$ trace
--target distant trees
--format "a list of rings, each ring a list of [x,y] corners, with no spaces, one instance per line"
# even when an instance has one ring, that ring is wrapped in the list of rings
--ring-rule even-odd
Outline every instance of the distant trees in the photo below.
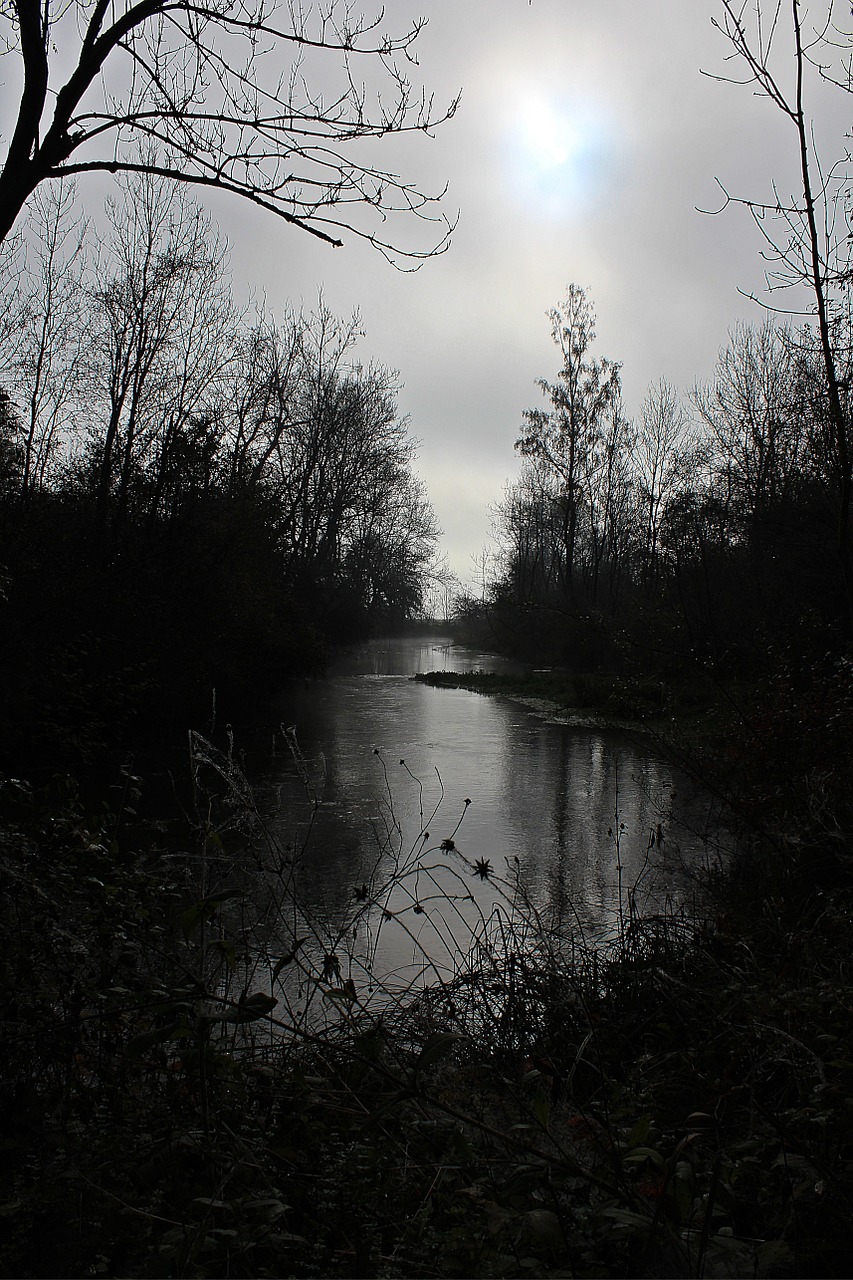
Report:
[[[83,284],[85,229],[74,216],[74,184],[37,191],[32,200],[32,236],[29,251],[28,289],[23,292],[18,313],[18,330],[10,346],[10,381],[19,393],[18,408],[22,420],[20,496],[23,502],[45,484],[69,423],[79,386],[86,335],[86,311]],[[6,303],[14,309],[11,290],[6,291]]]
[[[53,668],[91,661],[93,689],[112,668],[118,686],[129,691],[142,679],[145,663],[157,661],[160,683],[195,688],[316,667],[328,640],[351,639],[419,615],[432,581],[438,532],[434,514],[414,470],[415,443],[397,409],[398,379],[381,364],[357,360],[358,321],[340,322],[321,305],[314,316],[288,313],[280,320],[239,311],[232,300],[224,247],[209,219],[183,192],[142,174],[125,181],[125,205],[110,204],[106,230],[97,243],[68,232],[66,195],[35,197],[39,229],[48,229],[6,303],[25,297],[17,343],[6,355],[0,410],[0,525],[4,530],[5,643],[25,646],[4,660],[11,673],[54,645]]]
[[[225,273],[225,248],[206,215],[180,192],[170,191],[162,182],[145,175],[125,184],[125,200],[108,204],[110,231],[90,285],[91,341],[86,384],[90,423],[87,453],[95,492],[98,534],[104,536],[108,513],[117,527],[126,523],[132,502],[142,502],[154,517],[167,495],[173,515],[179,487],[177,463],[199,446],[199,424],[217,398],[217,390],[230,359],[230,342],[238,322]]]
[[[747,84],[774,106],[791,124],[798,175],[797,187],[790,197],[775,188],[770,196],[724,197],[748,208],[763,239],[770,289],[806,288],[816,317],[812,346],[822,365],[821,381],[835,511],[835,555],[847,600],[848,626],[853,630],[853,556],[851,552],[851,508],[853,504],[853,450],[842,370],[844,343],[839,341],[841,329],[849,333],[849,299],[851,250],[849,154],[843,154],[837,163],[828,163],[819,155],[814,125],[807,110],[810,77],[819,77],[849,92],[853,86],[850,68],[853,34],[842,25],[835,0],[826,0],[816,15],[799,0],[790,0],[787,19],[778,0],[747,5],[737,0],[721,0],[722,19],[713,21],[726,40],[736,73],[715,78],[737,84]]]
[[[636,513],[636,549],[639,566],[639,577],[644,587],[651,588],[658,584],[661,570],[660,557],[661,530],[671,501],[689,481],[693,466],[698,460],[698,451],[690,446],[687,414],[680,402],[675,388],[664,379],[650,389],[642,404],[632,451],[633,458]]]
[[[16,0],[0,13],[0,54],[7,62],[6,84],[19,86],[15,114],[1,129],[6,145],[0,168],[0,243],[9,235],[30,196],[46,181],[95,172],[146,173],[185,186],[218,189],[242,197],[329,244],[340,245],[339,232],[346,228],[389,255],[428,256],[446,245],[451,223],[436,210],[441,194],[431,195],[392,171],[376,167],[364,145],[390,135],[429,132],[453,113],[456,103],[437,109],[429,95],[411,85],[408,69],[417,63],[414,50],[425,18],[395,33],[384,28],[383,15],[370,20],[339,0],[321,6],[226,0],[210,5],[187,0],[75,0],[55,7],[46,0]],[[431,223],[427,243],[399,250],[381,229],[395,212]]]
[[[833,576],[837,502],[835,438],[818,338],[808,327],[796,332],[785,326],[736,327],[722,351],[711,383],[695,388],[688,407],[665,380],[651,387],[634,424],[625,418],[620,400],[618,364],[592,356],[593,312],[585,292],[572,285],[563,305],[548,314],[563,361],[556,381],[539,380],[550,405],[527,413],[517,446],[524,459],[520,475],[494,510],[499,560],[484,607],[491,609],[491,624],[510,646],[577,662],[626,661],[631,647],[680,660],[696,654],[736,664],[759,651],[767,636],[795,635],[804,617],[837,630],[846,611],[837,574]],[[838,368],[846,368],[853,343],[837,323],[835,335]]]
[[[796,371],[792,357],[793,334],[786,328],[777,328],[768,319],[759,329],[739,324],[720,356],[712,385],[695,389],[694,403],[701,421],[707,429],[711,456],[719,487],[734,520],[753,536],[760,535],[764,522],[795,489],[806,455],[802,416],[799,412]]]

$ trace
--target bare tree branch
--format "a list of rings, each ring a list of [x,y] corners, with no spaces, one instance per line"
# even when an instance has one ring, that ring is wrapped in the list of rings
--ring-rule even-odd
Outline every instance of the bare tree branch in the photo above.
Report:
[[[47,0],[14,0],[0,9],[0,55],[19,64],[22,88],[16,120],[0,171],[0,241],[10,234],[29,195],[45,180],[93,172],[147,172],[188,185],[217,188],[244,198],[327,243],[338,247],[345,230],[369,242],[392,261],[419,261],[447,248],[454,223],[438,208],[445,191],[427,192],[392,169],[380,169],[370,162],[369,148],[388,136],[418,133],[428,136],[455,112],[458,97],[437,110],[433,98],[410,82],[409,68],[416,65],[415,46],[427,20],[420,19],[398,34],[386,30],[383,12],[370,19],[359,12],[353,0],[333,0],[321,9],[273,0],[218,0],[208,5],[186,0],[72,0],[54,11]],[[402,245],[391,237],[388,220],[399,213],[427,225],[428,241]],[[48,87],[66,72],[57,92]]]
[[[730,82],[754,85],[757,95],[767,97],[794,126],[798,181],[797,196],[782,201],[774,183],[772,201],[732,198],[720,183],[727,204],[738,203],[748,210],[765,243],[762,256],[774,266],[767,276],[769,288],[803,286],[811,292],[824,376],[828,419],[831,424],[838,509],[837,550],[853,628],[853,560],[850,543],[853,500],[850,430],[841,395],[837,353],[833,338],[833,293],[850,285],[849,171],[847,154],[826,172],[820,164],[813,126],[806,114],[806,75],[810,68],[825,78],[838,46],[833,0],[824,0],[824,18],[806,34],[802,0],[785,0],[788,17],[782,24],[783,0],[721,0],[723,19],[714,23],[730,45],[729,57],[744,69],[744,78]],[[790,74],[791,84],[784,89],[776,66]],[[788,44],[781,55],[777,49],[783,31]]]

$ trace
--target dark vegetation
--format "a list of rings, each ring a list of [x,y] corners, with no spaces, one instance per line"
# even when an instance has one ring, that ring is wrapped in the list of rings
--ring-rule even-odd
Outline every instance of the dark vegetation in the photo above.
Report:
[[[539,662],[578,654],[574,664],[511,679],[476,674],[470,686],[639,722],[726,798],[743,840],[734,864],[717,870],[693,911],[639,917],[628,898],[615,942],[595,947],[573,919],[543,919],[527,899],[520,875],[462,856],[453,840],[464,812],[405,838],[389,820],[373,871],[335,924],[312,918],[296,887],[303,859],[315,856],[309,824],[292,844],[278,842],[257,808],[234,745],[192,734],[183,812],[147,807],[145,778],[113,766],[113,786],[95,785],[93,769],[171,696],[178,725],[194,692],[210,717],[209,682],[234,689],[315,665],[339,618],[401,617],[418,610],[433,525],[416,521],[410,592],[346,570],[361,518],[381,533],[380,509],[333,507],[327,472],[298,521],[290,462],[345,463],[350,439],[391,450],[375,481],[418,500],[395,511],[428,512],[404,465],[410,456],[381,375],[348,366],[335,322],[291,325],[292,381],[244,381],[249,407],[235,422],[219,400],[209,468],[187,444],[188,418],[172,471],[158,413],[118,420],[102,516],[97,507],[107,433],[91,413],[79,454],[58,431],[41,455],[17,402],[5,401],[5,608],[18,679],[6,669],[6,712],[19,722],[7,755],[46,765],[3,779],[0,836],[3,932],[1,1271],[8,1276],[843,1276],[849,1271],[853,1148],[853,990],[848,959],[853,900],[849,836],[853,722],[846,602],[833,553],[833,482],[800,394],[765,417],[798,452],[787,486],[812,495],[795,528],[823,554],[817,577],[786,560],[784,603],[773,594],[794,506],[763,516],[759,539],[732,455],[712,447],[738,428],[749,459],[756,425],[733,414],[720,437],[683,429],[704,464],[677,467],[653,536],[635,537],[650,500],[636,472],[638,447],[612,458],[611,498],[597,508],[578,484],[574,521],[556,484],[530,507],[512,502],[513,531],[484,600],[460,602],[461,624]],[[489,881],[501,910],[469,923],[450,972],[421,992],[383,982],[354,964],[353,937],[430,918],[442,927],[476,879]],[[794,377],[809,339],[768,331],[735,335],[738,351],[758,345]],[[280,356],[280,331],[248,332],[255,358]],[[591,523],[603,511],[614,524],[607,540]],[[84,786],[57,766],[74,760]]]
[[[608,954],[587,945],[574,922],[541,920],[525,901],[522,884],[460,854],[443,815],[429,819],[443,839],[379,847],[375,875],[355,891],[336,934],[294,906],[298,866],[309,845],[281,847],[264,826],[235,758],[193,735],[194,818],[179,825],[138,821],[144,781],[125,771],[107,806],[92,807],[66,781],[39,792],[12,780],[3,786],[3,962],[2,1269],[9,1276],[420,1276],[845,1275],[849,1266],[849,1201],[853,1186],[853,986],[849,972],[850,887],[845,844],[830,833],[752,837],[702,913],[638,917],[631,911]],[[455,974],[417,994],[392,988],[369,1010],[364,977],[341,965],[354,927],[372,917],[380,930],[453,909],[437,878],[451,873],[463,889],[472,876],[490,880],[506,910],[472,929],[470,951],[461,943]],[[745,742],[738,774],[758,790],[763,781],[750,773]]]
[[[510,674],[482,671],[459,673],[436,671],[416,674],[415,680],[440,688],[458,687],[491,696],[500,695],[567,716],[612,724],[623,722],[634,728],[660,732],[669,728],[669,722],[676,716],[681,725],[693,714],[702,714],[714,705],[716,690],[711,679],[695,678],[681,682],[607,672],[550,669]]]
[[[1,758],[15,772],[91,766],[126,738],[127,725],[208,719],[214,687],[226,720],[234,699],[295,674],[321,671],[327,646],[401,624],[422,611],[438,535],[433,513],[411,466],[415,446],[396,410],[396,378],[385,367],[356,361],[357,321],[339,322],[322,307],[313,317],[239,312],[231,297],[223,246],[202,212],[150,178],[132,182],[122,203],[110,207],[106,234],[79,236],[70,191],[35,199],[33,237],[26,262],[4,298],[16,324],[7,341],[7,387],[0,405],[0,528],[2,539],[0,702],[3,718]]]

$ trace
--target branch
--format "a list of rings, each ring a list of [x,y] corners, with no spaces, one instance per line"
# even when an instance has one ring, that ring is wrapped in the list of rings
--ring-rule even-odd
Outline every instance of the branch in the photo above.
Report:
[[[15,0],[21,40],[21,54],[23,62],[24,83],[15,130],[9,147],[7,163],[14,168],[23,166],[29,159],[37,142],[39,125],[46,97],[48,81],[48,63],[46,47],[46,33],[43,27],[39,0]]]
[[[329,244],[333,247],[343,247],[343,243],[285,210],[252,190],[228,182],[220,177],[187,174],[182,171],[153,164],[114,160],[64,164],[52,170],[48,176],[61,178],[81,173],[100,171],[114,174],[120,172],[148,174],[165,178],[187,185],[200,185],[224,190],[240,196],[262,207],[291,224]]]

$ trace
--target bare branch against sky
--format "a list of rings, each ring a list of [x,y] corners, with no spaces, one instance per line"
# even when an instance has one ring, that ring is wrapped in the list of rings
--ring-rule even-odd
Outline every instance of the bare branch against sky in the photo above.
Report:
[[[254,92],[296,94],[296,105],[325,119],[350,106],[378,124],[377,96],[388,95],[388,113],[408,82],[413,126],[423,106],[416,53],[441,117],[464,89],[459,109],[447,129],[352,136],[342,126],[333,149],[364,164],[364,182],[374,166],[412,177],[418,190],[438,194],[448,187],[443,205],[424,204],[420,215],[460,214],[451,249],[414,274],[388,270],[369,244],[369,236],[427,250],[441,244],[447,226],[410,218],[401,188],[383,188],[384,207],[340,201],[317,207],[316,228],[348,244],[336,254],[316,235],[299,233],[257,205],[209,185],[201,195],[228,240],[235,291],[254,294],[270,312],[316,308],[318,293],[337,316],[360,311],[364,354],[401,371],[400,405],[421,444],[418,466],[443,529],[451,567],[470,581],[490,535],[489,509],[521,466],[513,447],[541,377],[552,382],[559,370],[547,317],[573,281],[585,289],[596,310],[597,349],[620,365],[625,413],[638,422],[647,393],[664,379],[681,393],[711,376],[730,329],[765,318],[748,293],[767,301],[762,239],[747,211],[733,205],[718,219],[696,211],[719,203],[719,186],[764,203],[797,190],[799,170],[788,119],[765,98],[710,77],[735,73],[730,47],[711,23],[724,20],[723,0],[610,0],[491,0],[489,5],[453,0],[395,0],[388,17],[401,39],[417,30],[415,45],[363,55],[347,48],[343,24],[325,30],[326,49],[269,36],[258,41],[255,67],[266,77],[233,90],[254,121]],[[146,45],[125,40],[70,115],[95,136],[61,164],[82,162],[96,146],[112,164],[116,137],[149,136],[161,127],[122,92],[139,92],[153,64]],[[50,77],[36,143],[46,143],[61,87],[74,73],[74,59],[99,9],[73,3],[49,45]],[[847,151],[851,97],[807,66],[811,129],[828,166]],[[0,86],[0,133],[11,139],[23,82],[12,73],[22,54],[12,41]],[[208,63],[205,81],[190,77],[193,112],[225,105],[221,66]],[[303,118],[296,140],[316,163],[310,176],[328,177],[328,155]],[[177,5],[150,32],[170,41],[196,17]],[[113,180],[96,172],[79,188],[93,218]],[[239,31],[219,48],[233,76],[241,75],[248,46]],[[198,14],[201,31],[220,37],[224,16],[245,14],[217,2]],[[111,135],[98,117],[114,109],[139,119]],[[232,135],[244,169],[258,160],[246,136]],[[162,126],[176,142],[175,164],[186,140],[167,113]],[[381,50],[380,40],[365,27],[357,43]],[[10,40],[19,9],[3,6]],[[331,218],[353,222],[357,234],[345,236]],[[190,64],[177,61],[160,74],[190,73]],[[808,309],[808,299],[791,294],[784,305]],[[843,50],[834,76],[847,87]],[[286,167],[270,171],[271,182],[288,176]],[[402,216],[393,218],[388,203],[404,204]],[[352,9],[368,14],[379,8],[358,2]],[[274,38],[281,57],[263,54]],[[193,127],[214,131],[214,122],[201,119]],[[386,70],[396,62],[402,85]],[[154,100],[166,104],[166,83]]]
[[[317,6],[261,0],[119,0],[76,0],[53,7],[48,0],[15,0],[0,7],[3,35],[2,56],[17,69],[20,91],[0,178],[0,240],[11,231],[29,195],[46,179],[97,172],[148,172],[202,189],[218,189],[242,197],[330,246],[339,246],[344,230],[364,239],[390,257],[419,260],[447,248],[452,222],[439,206],[443,186],[431,193],[375,161],[373,143],[394,134],[429,133],[456,111],[455,95],[442,107],[409,79],[425,20],[418,18],[389,31],[382,13],[365,17],[347,0]],[[398,213],[427,225],[427,236],[402,246],[396,239]]]

